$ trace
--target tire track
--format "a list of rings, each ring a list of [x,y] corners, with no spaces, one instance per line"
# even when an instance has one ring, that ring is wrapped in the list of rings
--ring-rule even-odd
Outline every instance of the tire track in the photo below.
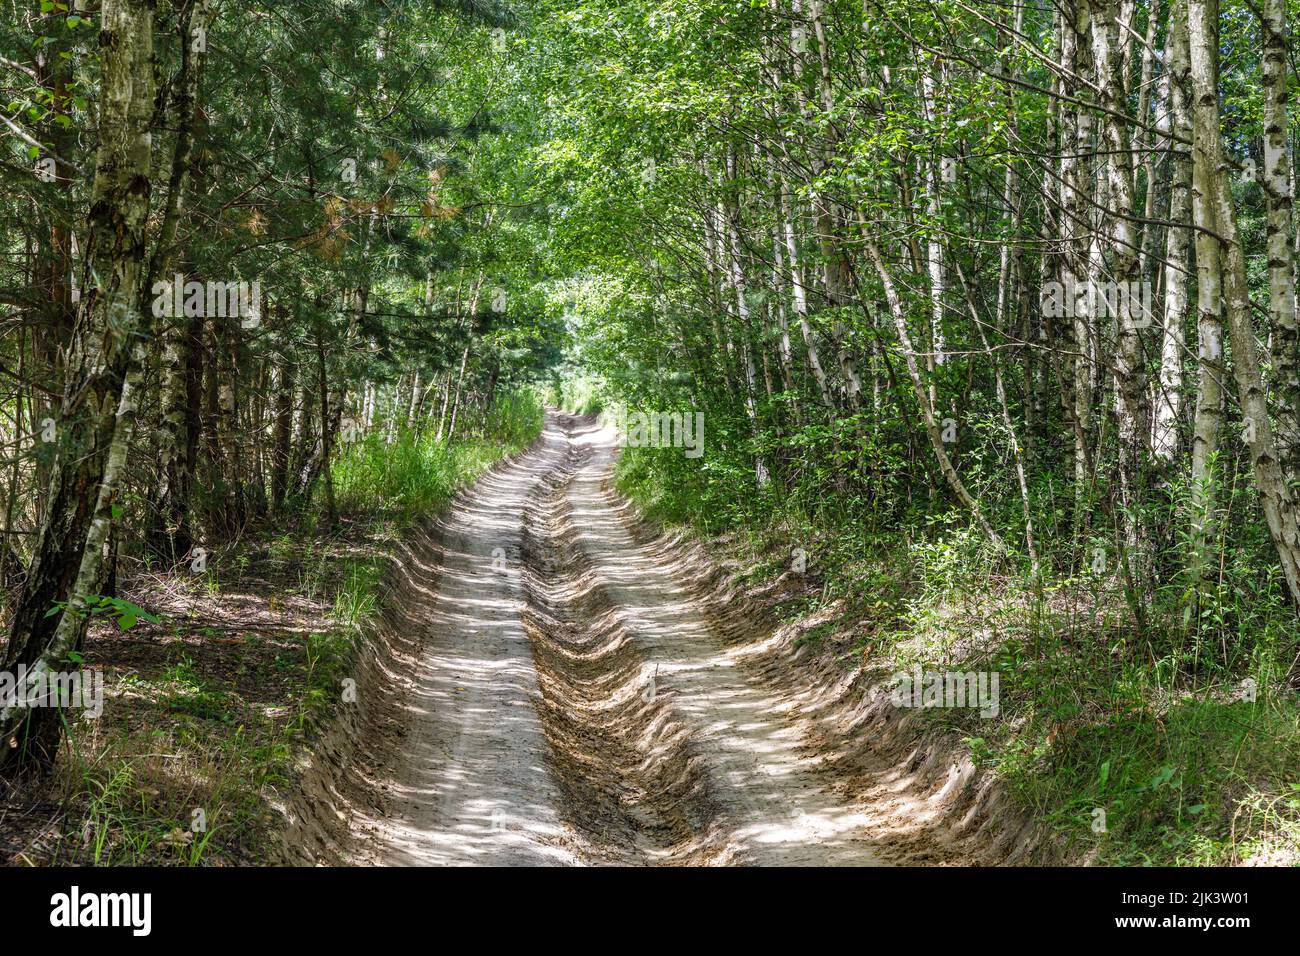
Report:
[[[631,530],[632,507],[607,487],[616,451],[613,433],[581,417],[551,413],[535,450],[479,483],[446,518],[441,567],[405,569],[420,585],[409,591],[403,620],[426,633],[403,718],[407,727],[405,755],[390,778],[389,814],[360,829],[374,845],[363,855],[380,864],[879,865],[887,837],[859,805],[828,789],[836,783],[787,699],[755,677],[743,653],[768,637],[760,627],[700,597],[652,544],[640,544]]]
[[[879,865],[883,862],[869,834],[872,820],[822,785],[818,759],[807,752],[806,739],[797,724],[786,717],[779,696],[749,680],[728,641],[710,623],[712,615],[663,564],[651,547],[641,545],[628,528],[629,505],[606,487],[616,453],[611,431],[590,425],[571,436],[587,452],[566,493],[576,533],[573,541],[592,577],[592,585],[604,594],[621,626],[635,641],[637,654],[657,671],[660,690],[670,697],[676,719],[682,723],[708,777],[708,788],[729,831],[721,855],[728,862],[753,865]]]
[[[517,462],[480,480],[471,494],[458,501],[445,521],[440,568],[405,569],[418,583],[408,590],[407,624],[424,630],[424,643],[412,676],[412,688],[402,706],[407,746],[389,781],[388,817],[370,821],[364,856],[384,865],[516,865],[575,864],[579,856],[578,842],[559,817],[560,790],[547,764],[547,746],[536,711],[540,693],[522,617],[523,596],[518,557],[525,503],[533,489],[562,462],[570,444],[556,421],[549,418],[539,444]]]
[[[573,543],[576,536],[568,499],[568,486],[591,452],[573,447],[562,469],[541,485],[528,505],[522,548],[524,586],[528,598],[524,615],[543,695],[539,713],[550,748],[550,761],[564,797],[564,817],[582,836],[591,861],[627,864],[674,864],[718,862],[726,834],[707,789],[708,780],[685,727],[672,711],[671,695],[660,692],[632,637],[600,586],[594,583],[590,565]]]

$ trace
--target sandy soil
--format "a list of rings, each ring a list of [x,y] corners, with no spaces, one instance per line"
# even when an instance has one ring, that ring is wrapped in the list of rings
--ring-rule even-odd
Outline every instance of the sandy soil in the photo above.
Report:
[[[389,865],[554,865],[611,864],[862,865],[1003,862],[1025,854],[1032,841],[1021,821],[1007,818],[995,793],[965,764],[901,731],[898,717],[854,681],[794,665],[793,641],[739,597],[725,593],[698,548],[646,532],[609,483],[616,452],[614,433],[588,418],[552,413],[535,449],[479,482],[443,522],[440,566],[407,570],[418,586],[405,588],[402,617],[419,649],[388,719],[403,725],[400,746],[367,784],[386,795],[363,810],[352,807],[344,860]]]
[[[406,750],[389,791],[389,805],[398,812],[379,825],[367,854],[387,865],[485,864],[520,865],[576,862],[571,838],[558,813],[559,791],[548,765],[546,744],[537,714],[539,691],[528,638],[523,628],[519,552],[524,506],[531,490],[562,461],[568,442],[557,425],[549,426],[537,448],[516,463],[481,480],[472,499],[460,499],[444,530],[442,567],[429,577],[419,618],[428,635],[404,709],[409,720]]]

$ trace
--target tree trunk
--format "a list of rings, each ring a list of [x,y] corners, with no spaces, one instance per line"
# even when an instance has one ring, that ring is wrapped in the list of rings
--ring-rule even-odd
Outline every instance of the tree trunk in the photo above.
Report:
[[[1217,165],[1221,158],[1217,90],[1216,27],[1204,18],[1217,18],[1217,5],[1211,0],[1184,0],[1174,9],[1187,18],[1189,33],[1189,65],[1192,94],[1193,145],[1192,209],[1196,227],[1195,242],[1198,293],[1197,314],[1199,373],[1192,444],[1191,479],[1192,552],[1189,563],[1194,587],[1204,571],[1206,543],[1213,538],[1217,477],[1216,463],[1223,420],[1223,382],[1226,376],[1222,323],[1222,248],[1218,237],[1214,196]]]
[[[54,754],[61,736],[62,717],[57,709],[17,706],[39,674],[70,666],[68,654],[79,649],[89,620],[86,606],[98,582],[136,412],[136,388],[150,321],[141,308],[146,232],[151,196],[151,141],[149,125],[154,102],[153,5],[149,0],[104,0],[100,25],[101,79],[98,150],[90,204],[83,297],[74,328],[58,425],[58,444],[48,492],[49,507],[10,628],[3,669],[27,665],[27,681],[0,705],[0,727],[13,746],[3,748],[7,760],[47,760]],[[48,614],[62,602],[62,613]]]
[[[1193,136],[1190,112],[1190,84],[1185,0],[1174,0],[1169,19],[1166,46],[1166,100],[1169,113],[1170,198],[1165,250],[1163,326],[1158,394],[1155,403],[1152,445],[1154,457],[1167,465],[1178,451],[1177,424],[1183,405],[1183,358],[1185,347],[1184,325],[1189,301],[1188,291],[1190,266],[1192,160],[1187,147]]]
[[[1195,135],[1196,143],[1195,162],[1202,167],[1199,178],[1206,185],[1213,219],[1206,227],[1214,229],[1222,240],[1224,305],[1233,353],[1234,374],[1262,509],[1293,603],[1300,601],[1300,522],[1278,451],[1267,407],[1267,397],[1251,320],[1244,252],[1239,241],[1220,135],[1218,101],[1218,16],[1216,0],[1189,0],[1188,9],[1193,88],[1196,105]]]
[[[320,441],[321,465],[325,482],[327,513],[330,529],[337,527],[338,521],[331,467],[333,444],[333,433],[325,348],[322,327],[322,321],[318,319],[316,334],[317,380],[321,427]]]
[[[293,365],[286,357],[282,356],[276,366],[277,384],[273,417],[274,421],[271,485],[272,511],[277,513],[282,510],[286,497],[290,464],[295,387]]]
[[[988,522],[978,501],[970,494],[953,466],[945,448],[939,423],[929,399],[929,394],[921,377],[907,324],[907,318],[896,288],[877,246],[872,241],[867,247],[871,259],[884,288],[886,299],[893,318],[909,375],[924,421],[926,431],[941,471],[958,500],[966,507],[995,548],[1002,550],[1004,545],[1000,537]]]
[[[1263,55],[1264,117],[1264,166],[1262,180],[1267,206],[1267,250],[1272,380],[1277,397],[1279,450],[1290,473],[1300,470],[1300,326],[1297,322],[1294,264],[1291,252],[1293,224],[1288,102],[1288,67],[1284,0],[1261,0],[1260,14],[1264,45]]]

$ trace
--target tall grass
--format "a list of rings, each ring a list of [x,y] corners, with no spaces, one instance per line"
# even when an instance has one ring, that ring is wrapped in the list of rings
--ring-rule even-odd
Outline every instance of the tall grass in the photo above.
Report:
[[[391,442],[377,432],[344,449],[333,464],[333,477],[339,509],[346,513],[389,517],[405,523],[437,511],[459,490],[501,458],[522,450],[540,434],[544,411],[535,393],[523,390],[498,400],[482,420],[470,420],[451,442],[437,439],[431,430],[400,429]]]

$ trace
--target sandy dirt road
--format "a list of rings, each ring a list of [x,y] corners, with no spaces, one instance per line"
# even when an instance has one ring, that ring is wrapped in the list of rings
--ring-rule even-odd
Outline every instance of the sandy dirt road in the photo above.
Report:
[[[557,811],[558,792],[547,763],[546,748],[536,711],[538,684],[522,619],[522,595],[518,557],[523,509],[529,493],[561,460],[568,442],[560,428],[550,425],[536,448],[509,467],[484,477],[469,503],[457,509],[448,521],[443,566],[427,576],[429,588],[419,615],[428,630],[427,650],[420,662],[408,709],[407,753],[398,773],[392,801],[400,815],[383,821],[369,855],[381,863],[422,865],[461,864],[529,865],[578,862],[567,844],[572,843]]]
[[[377,864],[587,865],[591,864],[879,865],[872,820],[860,803],[846,799],[788,706],[739,662],[736,642],[721,635],[711,612],[651,546],[637,541],[630,506],[609,488],[616,453],[614,432],[587,419],[552,412],[540,441],[529,453],[481,481],[448,518],[443,567],[429,570],[414,617],[427,629],[412,693],[405,703],[406,745],[388,783],[390,814],[368,826],[364,857]]]

